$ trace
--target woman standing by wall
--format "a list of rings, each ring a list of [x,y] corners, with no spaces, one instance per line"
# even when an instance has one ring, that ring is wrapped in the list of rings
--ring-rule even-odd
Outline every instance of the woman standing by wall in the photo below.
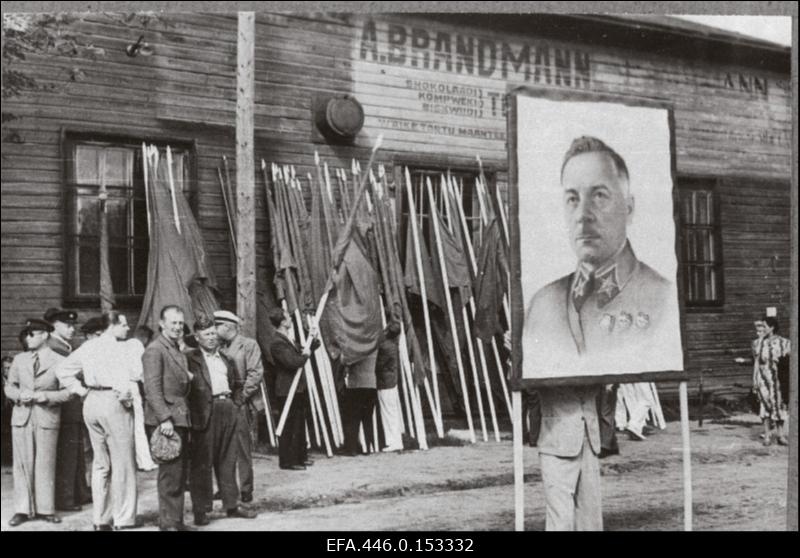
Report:
[[[774,437],[779,445],[789,445],[783,430],[783,424],[788,415],[787,399],[788,395],[788,363],[790,351],[790,341],[779,335],[779,326],[776,318],[769,316],[763,319],[763,334],[753,342],[754,362],[753,384],[761,404],[761,414],[765,429],[763,442],[765,446],[771,445]],[[756,323],[757,332],[760,328],[760,324]]]

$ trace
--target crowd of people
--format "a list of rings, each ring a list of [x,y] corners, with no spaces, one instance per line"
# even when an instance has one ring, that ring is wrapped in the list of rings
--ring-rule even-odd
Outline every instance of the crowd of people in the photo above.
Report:
[[[12,527],[34,519],[60,524],[59,511],[75,511],[92,502],[94,529],[99,531],[137,528],[137,472],[156,469],[160,530],[193,530],[184,523],[184,494],[188,489],[195,526],[208,525],[215,498],[221,500],[227,517],[252,518],[257,516],[246,504],[253,501],[253,434],[256,415],[263,407],[261,393],[266,366],[271,370],[279,407],[289,406],[285,428],[279,438],[279,467],[288,470],[303,470],[312,465],[307,452],[307,397],[289,395],[296,373],[319,345],[317,327],[311,324],[307,333],[313,341],[305,350],[295,342],[293,319],[281,309],[273,309],[268,317],[276,330],[264,354],[256,341],[241,334],[241,320],[232,312],[221,310],[211,316],[197,315],[190,333],[181,307],[170,305],[161,309],[158,333],[143,325],[136,328],[131,339],[126,315],[114,310],[86,320],[80,329],[86,341],[73,349],[78,314],[70,310],[49,309],[42,319],[28,319],[19,336],[22,352],[4,359],[4,442],[10,438],[13,463],[14,514],[9,523]],[[397,394],[397,323],[391,320],[381,337],[372,366],[344,371],[343,416],[346,455],[360,455],[365,434],[372,440],[373,414],[380,402],[386,452],[403,449]],[[86,461],[91,454],[91,482],[87,482]],[[305,393],[305,379],[301,378],[294,393]],[[10,437],[5,434],[5,417],[9,415]]]

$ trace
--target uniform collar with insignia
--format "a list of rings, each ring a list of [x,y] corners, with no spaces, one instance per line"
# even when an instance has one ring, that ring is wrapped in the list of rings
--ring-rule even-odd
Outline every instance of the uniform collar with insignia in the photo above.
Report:
[[[596,293],[598,307],[602,308],[615,298],[624,287],[636,269],[638,262],[628,240],[617,253],[617,254],[594,270],[584,262],[579,262],[573,281],[571,292],[578,308],[591,295]]]

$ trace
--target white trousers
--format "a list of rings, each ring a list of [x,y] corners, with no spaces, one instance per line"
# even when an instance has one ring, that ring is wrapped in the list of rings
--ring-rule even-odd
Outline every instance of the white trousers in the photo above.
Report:
[[[389,389],[383,389],[377,390],[379,406],[386,445],[392,448],[403,448],[402,432],[403,430],[402,417],[402,412],[398,389],[396,386]]]
[[[133,398],[134,424],[134,439],[136,462],[138,468],[142,470],[154,470],[157,466],[151,456],[149,448],[149,441],[145,431],[143,405],[137,382],[132,382],[131,390]]]
[[[600,470],[598,457],[593,452],[588,438],[585,434],[581,452],[576,457],[564,457],[540,453],[540,464],[546,503],[546,531],[603,531]]]

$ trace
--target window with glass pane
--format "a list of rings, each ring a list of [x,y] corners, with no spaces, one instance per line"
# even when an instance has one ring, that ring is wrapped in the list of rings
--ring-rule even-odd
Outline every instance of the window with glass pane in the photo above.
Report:
[[[723,303],[721,245],[716,200],[713,185],[694,184],[680,189],[681,217],[681,255],[683,267],[684,290],[687,306],[706,306],[719,305]]]
[[[480,240],[483,230],[477,189],[475,183],[480,175],[476,172],[446,170],[448,169],[417,168],[409,167],[414,202],[418,217],[418,223],[422,224],[422,232],[426,242],[429,242],[428,236],[432,233],[429,226],[430,205],[427,190],[427,180],[430,180],[439,213],[448,225],[462,227],[457,215],[452,211],[456,208],[447,208],[442,193],[442,176],[449,176],[455,179],[457,197],[460,201],[473,244],[477,248],[480,244]],[[404,189],[403,196],[402,221],[407,224],[409,207]],[[401,240],[406,237],[403,233]]]
[[[106,207],[109,244],[109,264],[114,294],[121,298],[142,296],[146,289],[149,243],[143,172],[140,142],[117,143],[71,139],[66,146],[70,155],[68,170],[69,244],[67,270],[71,296],[78,299],[98,297],[100,281],[99,272],[100,208],[99,193],[103,185],[108,196]],[[189,149],[172,146],[172,151],[175,162],[175,186],[186,192],[188,185]]]

